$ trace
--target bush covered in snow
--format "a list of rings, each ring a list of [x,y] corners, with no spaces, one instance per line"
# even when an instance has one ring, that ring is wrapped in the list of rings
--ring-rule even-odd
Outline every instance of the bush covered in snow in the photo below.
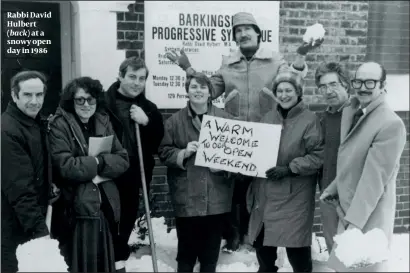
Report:
[[[336,244],[335,254],[337,257],[346,267],[351,269],[367,267],[387,260],[389,256],[388,241],[384,232],[379,229],[374,229],[364,234],[358,229],[350,229],[334,237],[334,240]]]
[[[67,272],[68,267],[64,260],[63,256],[60,255],[60,251],[58,247],[58,241],[53,239],[43,237],[41,238],[35,239],[18,246],[16,253],[17,258],[18,262],[18,268],[19,272]]]

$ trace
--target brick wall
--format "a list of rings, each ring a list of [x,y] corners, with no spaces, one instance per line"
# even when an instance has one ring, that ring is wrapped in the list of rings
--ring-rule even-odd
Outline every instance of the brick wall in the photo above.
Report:
[[[319,1],[281,1],[280,8],[280,51],[290,63],[296,56],[296,50],[302,41],[302,37],[305,31],[304,27],[318,22],[322,24],[327,31],[327,35],[324,44],[315,52],[307,56],[307,61],[309,68],[304,95],[304,99],[310,106],[313,111],[323,109],[323,100],[315,88],[313,74],[320,62],[325,61],[335,61],[345,63],[346,67],[351,71],[355,70],[359,64],[366,59],[368,24],[368,11],[369,7],[367,1],[339,1],[335,2]],[[117,18],[118,30],[117,34],[118,40],[118,49],[126,50],[126,56],[138,56],[144,59],[144,6],[143,1],[137,1],[134,5],[129,5],[129,12],[118,13]],[[397,194],[396,231],[409,231],[409,134],[408,134],[406,149],[402,155],[400,172],[397,182]],[[153,177],[151,194],[156,200],[155,214],[167,217],[167,222],[170,227],[174,227],[174,223],[166,179],[166,169],[157,158]],[[314,230],[320,234],[322,230],[318,209],[316,212]],[[408,126],[409,118],[409,112],[400,112],[399,114]],[[164,120],[177,110],[168,109],[163,109]]]

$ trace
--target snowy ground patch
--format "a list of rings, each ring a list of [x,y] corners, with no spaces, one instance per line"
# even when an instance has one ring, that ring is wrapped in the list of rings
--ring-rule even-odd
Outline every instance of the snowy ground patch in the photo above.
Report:
[[[63,256],[61,256],[60,251],[58,247],[58,241],[53,239],[43,237],[43,238],[34,239],[27,242],[18,246],[16,253],[17,258],[18,262],[18,268],[19,272],[67,272],[67,266],[64,260]]]
[[[152,218],[152,223],[154,231],[154,239],[156,246],[156,253],[158,261],[158,265],[159,271],[168,272],[175,272],[177,267],[177,263],[175,259],[177,252],[177,238],[175,228],[168,233],[165,220],[162,216],[161,218]],[[259,269],[255,252],[251,246],[246,245],[241,247],[238,251],[231,253],[222,252],[221,251],[216,272],[255,272]],[[143,245],[127,262],[127,270],[136,272],[149,271],[153,272],[152,261],[150,255],[149,236],[139,234],[135,229],[129,240],[129,245]],[[317,269],[322,269],[321,272],[329,272],[329,270],[323,268],[328,255],[324,238],[313,236],[312,243],[312,256],[315,261],[315,265]],[[282,272],[291,272],[292,270],[286,255],[286,250],[283,248],[278,248],[278,258],[276,263]],[[195,272],[199,272],[199,263],[195,267]],[[223,241],[221,245],[225,245]]]

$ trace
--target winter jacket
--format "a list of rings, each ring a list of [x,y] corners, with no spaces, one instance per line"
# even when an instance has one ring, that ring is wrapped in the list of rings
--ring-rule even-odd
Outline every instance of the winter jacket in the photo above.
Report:
[[[165,135],[159,148],[159,158],[167,167],[167,179],[169,186],[172,203],[176,217],[183,217],[202,216],[219,214],[231,211],[231,203],[233,191],[233,185],[232,181],[226,178],[226,172],[222,171],[218,172],[211,172],[208,167],[195,166],[196,153],[184,161],[183,156],[188,143],[192,141],[198,141],[201,127],[201,123],[197,115],[194,119],[188,106],[173,114],[165,123]],[[229,115],[222,110],[209,104],[207,115],[225,118],[229,118]]]
[[[45,173],[46,155],[46,151],[43,132],[39,117],[32,119],[19,110],[14,102],[10,102],[1,117],[1,219],[1,231],[2,245],[17,245],[32,239],[48,235],[49,231],[45,223],[45,217],[47,209],[49,188]]]
[[[147,99],[146,98],[144,92],[135,98],[135,102],[134,104],[142,108],[142,109],[150,120],[146,126],[139,126],[142,145],[142,149],[146,179],[147,183],[151,181],[153,169],[155,165],[154,155],[158,153],[158,147],[164,135],[164,129],[163,118],[156,105]],[[126,126],[120,121],[118,110],[116,106],[116,94],[118,91],[120,84],[119,80],[111,85],[106,94],[107,111],[110,116],[110,118],[113,128],[121,143],[124,144],[126,138],[131,139],[131,143],[135,143],[133,152],[131,154],[138,155],[137,148],[138,147],[135,138],[135,124],[133,121],[130,126]],[[134,166],[130,167],[139,169],[141,165],[137,164]],[[139,162],[138,156],[135,156],[135,160],[131,162]],[[138,181],[142,178],[139,177],[135,177]]]
[[[315,194],[318,170],[323,166],[323,138],[319,118],[305,106],[303,102],[300,102],[288,112],[287,118],[283,119],[281,113],[277,110],[270,112],[262,119],[262,123],[282,125],[280,143],[276,166],[289,166],[294,175],[275,181],[264,178],[255,178],[248,189],[247,198],[247,204],[250,212],[249,233],[250,243],[255,241],[264,224],[264,241],[262,245],[280,247],[301,247],[310,246],[312,241],[313,222],[315,205]]]
[[[250,61],[247,61],[239,49],[229,56],[224,56],[220,69],[210,78],[214,89],[212,96],[214,99],[225,93],[225,111],[242,121],[246,121],[259,122],[264,115],[273,109],[276,104],[273,99],[271,90],[273,86],[273,81],[279,72],[291,69],[296,72],[301,73],[304,78],[308,69],[306,63],[303,71],[294,70],[293,64],[290,69],[287,63],[280,54],[260,47]],[[264,87],[269,89],[268,91]]]
[[[347,107],[343,110],[341,126],[341,144],[339,148],[336,179],[327,188],[333,192],[337,192],[341,206],[346,215],[345,220],[365,232],[378,228],[384,231],[389,241],[391,242],[393,234],[396,204],[396,180],[400,165],[400,158],[406,143],[406,132],[404,123],[388,105],[384,93],[366,107],[365,113],[358,121],[354,128],[349,132],[354,114],[358,108],[358,104]],[[339,233],[343,232],[344,228],[339,221]]]
[[[91,181],[97,174],[97,162],[94,156],[88,156],[88,142],[84,138],[82,131],[73,114],[67,112],[59,107],[55,115],[50,122],[50,149],[53,165],[57,168],[56,177],[52,179],[62,191],[62,195],[64,199],[73,210],[76,218],[91,219],[99,219],[101,200],[100,188]],[[115,179],[129,168],[127,153],[122,147],[112,128],[108,114],[101,112],[95,112],[95,130],[96,136],[107,136],[114,135],[111,153],[102,155],[103,162],[104,166],[99,175],[106,178]],[[113,180],[109,180],[100,184],[107,196],[114,213],[115,222],[118,222],[120,217],[120,202],[117,188]]]

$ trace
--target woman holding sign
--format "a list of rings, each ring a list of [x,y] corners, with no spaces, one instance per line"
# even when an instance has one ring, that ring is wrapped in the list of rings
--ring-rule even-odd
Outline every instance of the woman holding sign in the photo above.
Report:
[[[53,178],[56,185],[62,190],[62,202],[55,207],[53,221],[55,234],[60,243],[60,247],[71,272],[112,272],[116,270],[114,245],[119,223],[120,211],[120,202],[117,188],[113,180],[127,170],[129,166],[127,152],[121,145],[114,133],[108,116],[102,109],[102,101],[103,91],[101,83],[88,77],[81,77],[72,81],[64,88],[59,106],[49,125],[50,129],[50,149],[53,165],[56,170]],[[96,156],[88,156],[88,146],[90,137],[104,137],[113,136],[112,142],[109,147],[110,151]],[[100,182],[95,179],[97,175],[109,180]]]
[[[226,178],[226,172],[195,165],[196,152],[199,146],[199,137],[203,115],[208,115],[225,118],[229,118],[228,114],[211,104],[212,84],[205,74],[196,73],[188,78],[185,86],[189,99],[187,106],[174,114],[165,122],[165,134],[159,149],[159,158],[168,168],[167,178],[176,219],[176,228],[178,239],[178,252],[177,256],[178,272],[192,272],[198,258],[201,272],[215,272],[220,250],[224,222],[226,218],[226,213],[230,212],[233,189],[233,183]]]
[[[277,272],[275,261],[277,257],[277,247],[286,247],[288,258],[295,272],[312,272],[311,248],[313,223],[315,204],[316,176],[323,163],[323,138],[318,117],[306,107],[302,100],[303,89],[301,77],[293,72],[280,72],[273,82],[273,93],[278,104],[276,108],[265,115],[261,122],[271,124],[282,124],[282,129],[279,151],[276,165],[266,171],[266,178],[256,178],[252,183],[248,191],[247,204],[251,214],[249,228],[249,241],[254,243],[260,268],[258,272]]]

